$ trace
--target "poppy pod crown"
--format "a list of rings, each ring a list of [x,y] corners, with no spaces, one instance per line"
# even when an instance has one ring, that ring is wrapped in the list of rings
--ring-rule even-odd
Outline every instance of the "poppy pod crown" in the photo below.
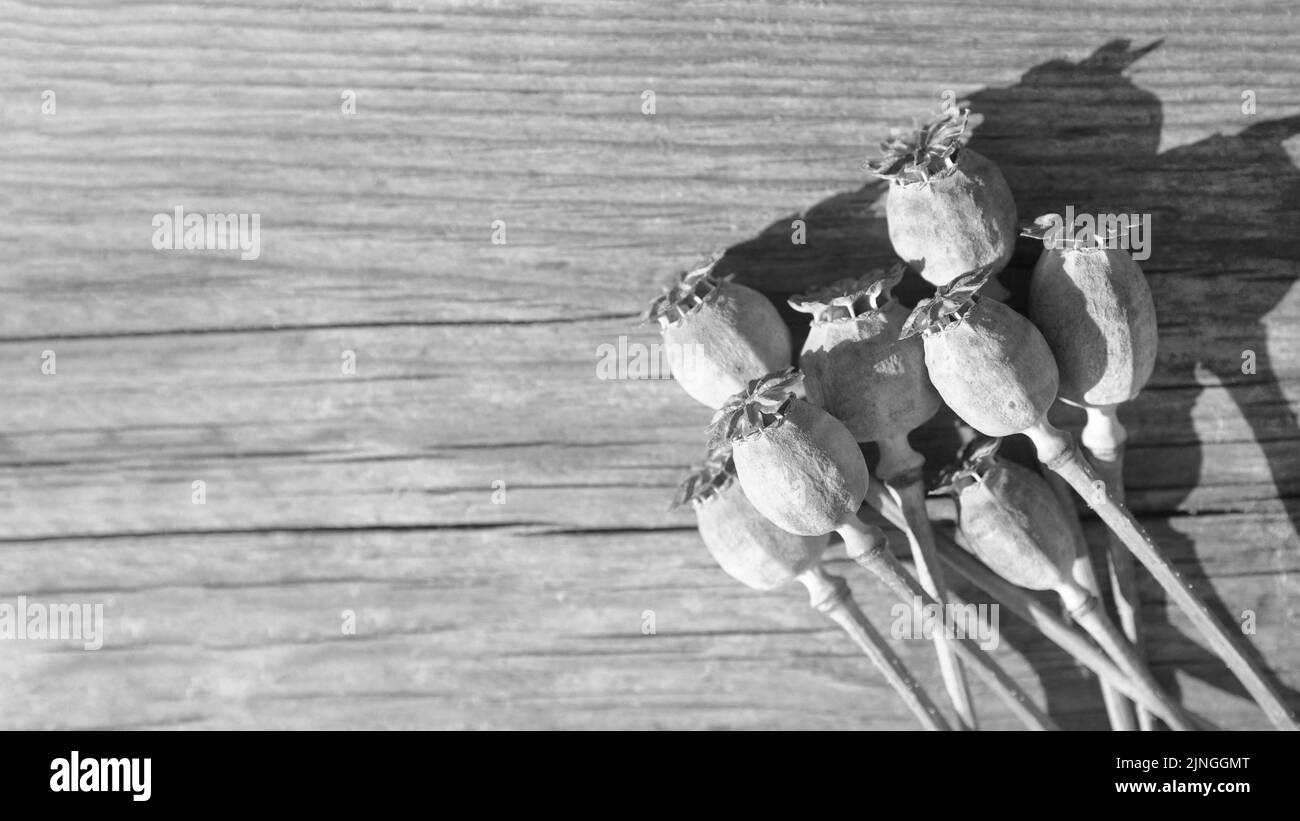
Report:
[[[1108,249],[1116,249],[1119,236],[1118,228],[1109,225],[1105,234],[1093,233],[1067,236],[1065,220],[1060,214],[1048,213],[1020,225],[1020,236],[1041,240],[1046,251],[1058,251],[1103,252]]]
[[[934,488],[929,492],[933,495],[949,495],[960,498],[960,492],[983,479],[984,475],[995,466],[997,453],[1002,443],[1002,438],[984,437],[980,436],[963,446],[956,461],[942,470],[937,478]]]
[[[881,144],[881,158],[867,163],[868,170],[878,177],[908,188],[924,188],[935,178],[950,173],[957,165],[959,153],[965,144],[969,110],[958,110],[954,108],[947,111],[935,120],[909,130],[892,128],[889,138]]]
[[[658,321],[661,327],[666,328],[678,324],[687,316],[697,311],[705,304],[716,297],[721,283],[728,280],[713,276],[714,268],[721,259],[723,254],[714,254],[702,263],[681,273],[678,280],[653,301],[643,316],[643,322]]]
[[[716,497],[735,482],[735,468],[729,443],[724,443],[717,447],[711,448],[705,461],[687,477],[679,487],[671,507],[676,508],[687,504],[698,505],[703,504]]]
[[[850,321],[877,314],[895,304],[890,290],[902,280],[905,270],[905,265],[897,264],[884,271],[875,269],[858,278],[845,278],[820,288],[792,297],[788,301],[792,308],[811,315],[814,323]]]
[[[796,400],[795,391],[803,383],[804,375],[795,368],[788,368],[751,381],[745,390],[734,395],[717,411],[710,425],[708,443],[710,448],[730,447],[733,442],[753,440],[767,430],[781,426],[786,420],[787,412]]]
[[[961,325],[976,306],[980,298],[979,291],[989,280],[988,271],[975,271],[962,276],[945,285],[938,287],[934,296],[917,304],[904,325],[901,336],[907,338],[918,334],[930,336]]]
[[[711,444],[731,443],[736,471],[746,496],[757,510],[785,531],[801,535],[817,536],[833,532],[858,511],[867,490],[866,464],[854,438],[844,424],[830,414],[794,396],[794,391],[802,381],[802,373],[790,367],[750,382],[746,390],[734,395],[716,414],[710,429]]]

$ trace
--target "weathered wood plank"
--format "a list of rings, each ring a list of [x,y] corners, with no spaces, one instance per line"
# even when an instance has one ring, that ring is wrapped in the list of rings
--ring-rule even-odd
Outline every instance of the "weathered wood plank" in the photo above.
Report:
[[[223,534],[50,541],[4,544],[5,597],[105,603],[105,648],[87,653],[56,643],[0,642],[1,674],[19,698],[2,720],[6,727],[166,726],[499,727],[530,725],[577,727],[910,727],[912,722],[863,658],[791,588],[760,595],[740,587],[713,565],[693,532],[635,532],[549,535],[505,529],[492,531]],[[1253,642],[1269,658],[1285,651],[1300,615],[1282,604],[1297,593],[1294,535],[1267,551],[1234,538],[1206,569],[1223,601],[1262,613]],[[1177,676],[1191,704],[1237,726],[1263,727],[1261,717],[1239,696],[1223,697],[1226,671],[1207,662],[1182,615],[1165,611],[1146,590],[1157,671],[1190,670]],[[1096,690],[1055,648],[1007,616],[997,657],[1032,692],[1044,678],[1066,725],[1098,727],[1105,720]],[[1254,528],[1285,530],[1275,517],[1182,517],[1170,525],[1199,544]],[[883,589],[841,557],[831,570],[846,574],[872,621],[887,630],[892,615]],[[934,684],[938,673],[926,641],[895,641],[904,658]],[[981,688],[981,713],[990,727],[1013,727],[1015,721]],[[356,612],[356,635],[342,635],[342,611]],[[655,635],[642,635],[644,611],[655,613]],[[58,688],[25,689],[22,684],[37,679],[60,682]],[[1294,688],[1300,681],[1291,671],[1284,678]]]
[[[54,344],[58,373],[41,374],[40,345],[0,344],[9,401],[0,408],[0,484],[11,510],[0,522],[0,538],[123,532],[394,524],[419,525],[532,522],[564,527],[656,526],[666,521],[665,504],[685,468],[700,455],[708,411],[692,402],[669,381],[599,379],[599,345],[617,346],[622,324],[366,329],[67,341]],[[1133,436],[1129,457],[1133,507],[1142,512],[1276,509],[1277,494],[1296,495],[1300,486],[1290,405],[1248,377],[1227,388],[1156,387],[1124,412]],[[949,421],[937,420],[915,438],[936,465],[952,455],[955,441]],[[191,484],[207,482],[207,504],[191,504]],[[339,352],[356,351],[356,373],[345,376]],[[506,482],[507,505],[491,502],[497,479]],[[1271,475],[1262,469],[1266,454],[1283,467]],[[632,340],[649,345],[653,336],[633,327]],[[1062,411],[1061,419],[1078,425],[1078,412]],[[1258,435],[1246,419],[1266,419]]]
[[[861,162],[888,128],[932,107],[941,88],[984,102],[990,154],[1012,156],[1063,183],[1046,193],[1151,191],[1162,208],[1202,203],[1208,214],[1251,215],[1257,194],[1239,162],[1226,166],[1207,198],[1203,179],[1172,167],[1116,187],[1113,167],[1141,168],[1156,149],[1196,144],[1215,132],[1294,115],[1300,33],[1276,21],[1285,3],[1249,3],[1212,11],[1169,6],[1119,7],[1104,22],[1059,4],[1035,4],[1042,12],[947,3],[925,9],[837,3],[755,8],[736,2],[666,9],[577,4],[558,9],[475,4],[417,12],[286,2],[239,9],[179,6],[171,16],[128,5],[108,12],[12,8],[13,32],[6,44],[7,154],[0,185],[21,200],[6,247],[23,262],[24,308],[6,334],[393,321],[484,320],[484,285],[510,283],[491,305],[499,319],[565,316],[578,292],[584,312],[624,311],[640,304],[638,291],[700,251],[740,243],[774,219],[862,186]],[[180,258],[150,248],[149,216],[179,205],[205,210],[261,212],[267,245],[256,266],[199,254]],[[1130,69],[1144,91],[1112,74],[1065,73],[1055,86],[1023,88],[1021,73],[1035,66],[1083,59],[1120,29],[1138,45],[1169,39]],[[41,115],[39,90],[55,86],[63,101],[55,117]],[[359,93],[358,117],[343,118],[338,95],[348,87]],[[1238,110],[1243,87],[1257,92],[1259,115],[1251,121]],[[509,246],[489,243],[494,219],[507,221]],[[655,116],[640,114],[641,93],[656,91]],[[214,25],[225,35],[213,44],[202,33]]]

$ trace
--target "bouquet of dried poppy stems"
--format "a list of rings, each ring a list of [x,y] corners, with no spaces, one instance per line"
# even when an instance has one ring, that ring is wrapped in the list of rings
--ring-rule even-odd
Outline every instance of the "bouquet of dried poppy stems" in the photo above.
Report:
[[[762,592],[796,579],[808,589],[813,606],[842,626],[925,729],[979,729],[964,674],[970,669],[1032,730],[1057,727],[1015,680],[975,642],[946,630],[931,638],[954,717],[950,722],[859,608],[842,579],[824,573],[821,556],[835,533],[850,557],[914,610],[962,602],[946,581],[950,570],[1019,615],[1099,677],[1112,729],[1155,729],[1157,718],[1178,730],[1217,729],[1178,703],[1147,670],[1136,598],[1136,559],[1184,612],[1277,728],[1300,729],[1259,663],[1198,596],[1123,503],[1122,456],[1126,434],[1116,408],[1135,398],[1151,376],[1156,362],[1156,312],[1143,272],[1113,237],[1063,240],[1057,215],[1039,217],[1022,232],[1045,245],[1031,278],[1028,316],[1020,314],[984,289],[1011,260],[1019,230],[1014,199],[996,164],[966,147],[968,112],[952,109],[930,123],[892,134],[868,170],[889,182],[886,209],[891,245],[903,262],[886,270],[849,272],[831,284],[813,283],[789,305],[813,317],[807,340],[796,356],[789,329],[768,297],[717,273],[718,256],[681,274],[644,315],[659,324],[674,377],[691,397],[713,409],[707,460],[685,483],[676,503],[692,505],[704,545],[727,574]],[[978,434],[934,490],[956,500],[956,531],[951,535],[933,525],[928,510],[921,458],[907,438],[944,405]],[[1072,491],[1106,524],[1112,534],[1107,556],[1119,624],[1106,616]],[[1046,417],[1057,401],[1084,409],[1083,451]],[[890,293],[909,270],[936,286],[935,294],[908,311]],[[1031,439],[1044,475],[998,456],[1002,436]],[[908,539],[915,577],[894,557],[880,519],[898,527]],[[1027,591],[1058,593],[1073,625]],[[876,443],[880,463],[870,470],[859,443]]]

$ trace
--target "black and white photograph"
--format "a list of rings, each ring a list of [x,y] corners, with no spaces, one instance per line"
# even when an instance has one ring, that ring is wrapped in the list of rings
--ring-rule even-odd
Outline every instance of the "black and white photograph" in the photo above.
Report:
[[[147,773],[70,740],[97,731],[905,731],[1223,732],[1295,730],[1300,702],[1300,16],[1283,0],[1168,3],[611,0],[0,1],[0,705],[0,730],[69,731],[48,773],[51,793],[120,789],[148,801]],[[1150,768],[1135,746],[1097,771],[1119,791],[1250,792],[1251,768],[1225,745],[1215,757]]]

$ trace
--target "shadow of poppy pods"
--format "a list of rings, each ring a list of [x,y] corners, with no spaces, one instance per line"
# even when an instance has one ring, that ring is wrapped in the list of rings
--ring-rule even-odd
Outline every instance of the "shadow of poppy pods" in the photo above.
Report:
[[[950,111],[919,129],[896,131],[881,146],[882,158],[867,165],[873,174],[890,182],[885,208],[890,238],[895,252],[929,282],[941,286],[970,271],[981,271],[991,276],[1001,271],[1011,259],[1017,236],[1017,214],[1013,195],[995,163],[964,145],[968,112]]]
[[[711,447],[730,441],[738,477],[752,505],[778,526],[794,534],[816,536],[833,532],[855,517],[867,490],[867,467],[855,439],[842,423],[827,412],[794,396],[803,374],[792,368],[752,381],[744,392],[736,394],[716,413],[711,426]]]
[[[696,515],[699,532],[712,557],[728,575],[756,590],[772,590],[793,580],[816,566],[829,540],[829,535],[809,536],[797,535],[779,528],[752,506],[736,478],[730,448],[725,446],[711,452],[708,461],[682,485],[676,505],[690,503]]]
[[[845,279],[821,289],[789,299],[790,306],[814,317],[799,359],[809,400],[841,420],[859,442],[873,442],[917,429],[936,414],[942,402],[926,374],[923,345],[919,338],[899,338],[909,313],[889,292],[902,278],[905,268],[901,264],[886,271],[874,270],[858,279]]]
[[[1157,323],[1151,291],[1139,266],[1124,249],[1071,244],[1045,228],[1057,214],[1038,219],[1024,234],[1044,239],[1044,248],[1036,264],[1030,285],[1029,317],[1041,331],[1056,359],[1060,375],[1060,398],[1072,405],[1097,407],[1115,405],[1134,399],[1152,375],[1157,353]]]
[[[980,298],[977,292],[987,279],[978,273],[965,276],[937,290],[935,297],[917,304],[903,331],[905,336],[921,334],[929,377],[945,403],[967,423],[985,436],[1000,437],[1026,431],[1043,419],[1057,395],[1058,379],[1056,364],[1043,336],[1031,322],[999,301]]]
[[[770,300],[758,291],[711,274],[720,256],[702,266],[683,273],[675,284],[653,301],[644,318],[659,321],[667,359],[674,377],[691,398],[715,409],[721,407],[731,395],[743,390],[749,381],[792,364],[792,343],[789,330]]]

